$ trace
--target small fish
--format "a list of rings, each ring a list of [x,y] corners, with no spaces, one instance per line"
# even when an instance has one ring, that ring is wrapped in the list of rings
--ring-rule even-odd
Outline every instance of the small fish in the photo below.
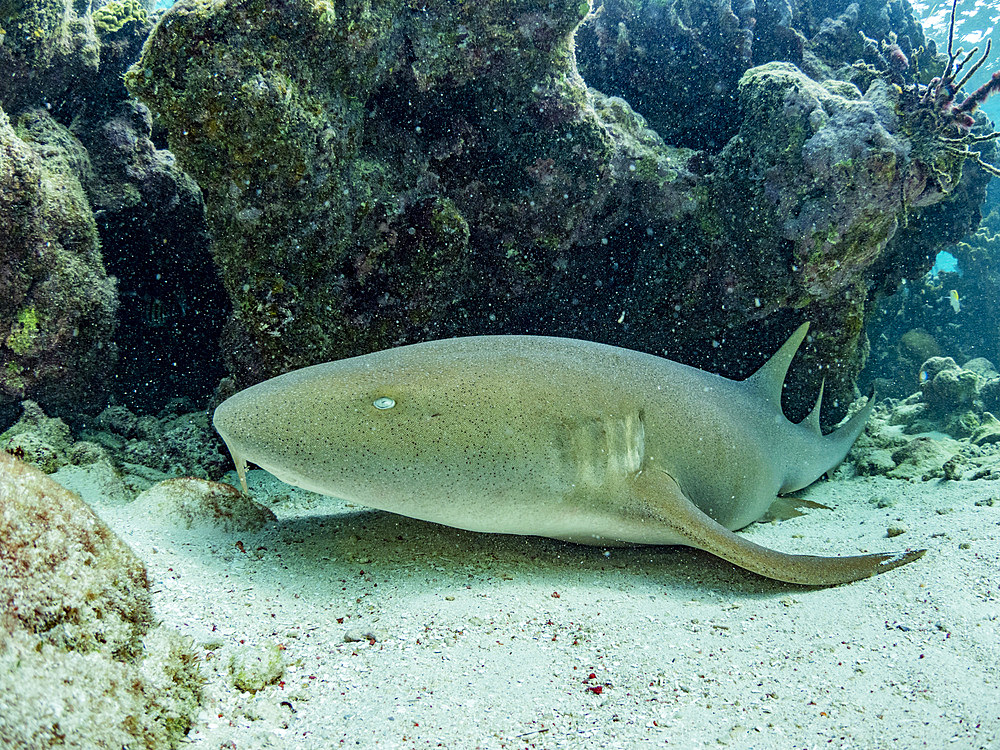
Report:
[[[956,314],[961,311],[961,307],[958,290],[951,289],[949,293],[949,298],[950,304],[952,308]]]

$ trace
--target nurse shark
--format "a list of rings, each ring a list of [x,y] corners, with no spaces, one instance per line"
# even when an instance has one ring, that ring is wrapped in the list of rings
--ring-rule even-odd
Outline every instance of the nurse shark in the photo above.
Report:
[[[835,585],[881,573],[919,558],[925,550],[838,557],[787,554],[763,547],[733,532],[761,518],[778,495],[801,489],[838,465],[866,424],[875,399],[842,426],[824,437],[819,428],[820,397],[810,415],[797,425],[784,417],[780,404],[783,380],[809,326],[803,323],[759,371],[739,382],[646,353],[575,339],[521,335],[472,336],[421,343],[299,369],[242,390],[217,407],[213,423],[230,450],[245,492],[248,460],[289,484],[378,509],[473,531],[545,536],[590,545],[653,544],[694,546],[768,578],[804,585]]]

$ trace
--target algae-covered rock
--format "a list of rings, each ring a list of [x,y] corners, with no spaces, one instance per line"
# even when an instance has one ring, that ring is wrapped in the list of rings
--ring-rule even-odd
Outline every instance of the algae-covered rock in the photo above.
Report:
[[[980,213],[950,201],[943,205],[955,213],[938,216],[929,216],[939,205],[927,209],[929,222],[920,236],[911,236],[921,228],[904,228],[893,243],[902,245],[895,250],[889,249],[897,261],[894,267],[885,266],[878,269],[886,290],[899,292],[881,300],[872,311],[868,326],[869,336],[882,343],[874,349],[868,372],[892,386],[879,388],[880,393],[893,396],[905,395],[911,391],[921,363],[934,356],[948,356],[985,379],[997,378],[992,363],[983,371],[978,364],[985,358],[995,359],[1000,348],[1000,327],[982,322],[996,320],[1000,311],[1000,295],[995,294],[1000,282],[1000,181],[993,179],[987,192],[980,223]],[[898,282],[899,265],[914,255],[924,252],[915,242],[939,243],[951,239],[943,248],[958,261],[954,270],[939,269],[937,273],[923,275],[904,284]],[[962,173],[962,183],[970,182],[968,189],[958,186],[956,199],[961,202],[974,194],[972,183],[979,183],[982,170],[966,166]],[[935,345],[916,348],[906,356],[895,357],[896,350],[908,348],[913,328]],[[997,161],[992,142],[982,152],[986,161]],[[997,409],[1000,405],[994,403],[987,407]]]
[[[121,471],[114,463],[102,447],[87,441],[81,441],[74,444],[70,457],[72,462],[61,467],[51,475],[53,479],[66,488],[82,495],[89,493],[99,497],[102,503],[108,505],[124,505],[134,500],[135,492]],[[82,453],[89,454],[84,457],[78,457]]]
[[[145,417],[137,422],[137,439],[129,442],[123,452],[123,461],[144,465],[174,476],[188,475],[197,477],[217,479],[231,468],[230,458],[221,452],[218,438],[211,424],[209,414],[205,411],[171,414],[167,408],[157,418]]]
[[[73,421],[74,435],[61,420],[49,420],[34,403],[26,402],[24,416],[6,433],[0,434],[0,445],[15,453],[26,439],[56,446],[45,453],[54,456],[53,462],[45,467],[48,472],[69,464],[82,466],[106,462],[117,471],[130,474],[128,481],[141,490],[148,489],[154,482],[171,477],[190,476],[217,479],[231,469],[231,457],[222,454],[224,447],[211,425],[209,414],[204,410],[186,411],[194,406],[185,399],[178,399],[163,408],[158,415],[138,415],[123,406],[113,405],[104,409],[96,418],[83,414]],[[37,465],[42,465],[26,451],[22,457]],[[148,484],[136,475],[154,477]],[[58,426],[58,432],[53,435],[50,425]]]
[[[203,410],[189,411],[194,406],[183,398],[167,404],[156,416],[146,414],[141,417],[123,406],[117,405],[109,406],[94,419],[80,420],[79,437],[103,446],[122,468],[141,465],[159,474],[159,478],[188,476],[212,479],[217,479],[231,469],[231,458],[223,453],[223,447],[211,424],[209,413]],[[140,489],[148,489],[148,484]]]
[[[779,238],[792,243],[795,289],[806,300],[826,300],[836,291],[848,287],[854,271],[871,265],[895,230],[900,189],[913,190],[905,178],[908,146],[895,134],[899,126],[893,110],[893,93],[888,86],[875,83],[864,95],[856,89],[848,97],[814,81],[792,64],[775,62],[749,69],[740,80],[740,102],[746,114],[738,137],[729,143],[720,160],[718,205],[721,219],[734,237],[749,236],[766,242],[765,252],[773,252]],[[766,194],[776,198],[768,205],[762,199]],[[754,210],[741,214],[735,210],[739,206]],[[728,196],[720,190],[728,184]]]
[[[152,629],[149,585],[143,564],[82,500],[35,469],[0,450],[0,736],[7,747],[41,748],[56,747],[86,748],[115,747],[173,748],[182,741],[200,707],[202,681],[191,640],[164,628]]]
[[[858,474],[863,476],[886,475],[895,469],[897,465],[892,452],[884,449],[869,449],[856,455],[854,459],[855,469]]]
[[[875,80],[865,89],[820,84],[788,62],[771,62],[748,69],[739,81],[739,99],[743,115],[738,134],[730,140],[714,162],[717,169],[705,179],[710,199],[701,211],[702,227],[712,235],[715,260],[730,277],[726,307],[766,312],[792,306],[814,321],[812,348],[803,361],[815,364],[812,387],[814,393],[822,372],[830,399],[839,402],[838,415],[853,398],[853,383],[868,352],[863,332],[867,283],[861,284],[897,230],[902,214],[900,200],[909,203],[938,199],[924,194],[928,184],[911,176],[928,168],[910,159],[910,147],[896,112],[898,91],[885,81]]]
[[[21,459],[47,473],[51,473],[70,461],[70,453],[73,442],[69,427],[59,418],[48,417],[37,403],[29,400],[22,403],[21,419],[0,435],[0,449]]]
[[[284,672],[285,664],[282,650],[276,643],[267,643],[259,646],[244,645],[237,648],[230,657],[229,667],[233,682],[238,689],[249,692],[256,692],[280,680]]]
[[[921,400],[921,394],[915,393],[900,401],[895,402],[891,411],[887,418],[888,424],[909,426],[918,421],[927,419],[930,408],[927,403]]]
[[[200,708],[202,679],[194,656],[192,640],[162,627],[153,630],[143,638],[144,659],[134,663],[113,659],[102,653],[65,650],[43,642],[26,631],[17,631],[0,639],[0,733],[5,747],[41,749],[46,748],[144,748],[152,750],[181,747]]]
[[[236,313],[226,344],[230,367],[246,383],[297,366],[432,337],[522,329],[617,338],[634,262],[618,262],[640,239],[662,249],[666,224],[691,214],[695,204],[687,193],[695,179],[687,166],[694,152],[667,147],[627,105],[588,91],[573,66],[572,32],[591,8],[578,0],[470,3],[430,2],[413,14],[400,2],[288,3],[277,5],[246,0],[227,4],[178,3],[164,16],[126,81],[167,126],[171,148],[204,191],[221,272]]]
[[[113,483],[117,478],[112,455],[101,445],[85,440],[75,440],[68,425],[61,418],[48,416],[34,400],[21,403],[22,413],[18,421],[0,435],[0,449],[50,474],[63,468],[72,466],[79,467],[100,465],[100,470]],[[114,495],[119,496],[121,487],[111,489]]]
[[[148,14],[145,7],[136,0],[111,0],[93,11],[91,15],[95,31],[101,37],[117,32],[129,23],[144,25],[148,19]]]
[[[90,169],[86,153],[75,137],[41,109],[21,115],[15,129],[0,109],[0,257],[4,260],[0,277],[0,407],[29,397],[57,413],[80,409],[99,402],[104,396],[104,384],[116,354],[112,341],[117,303],[114,280],[105,274],[95,222],[83,188]]]
[[[36,402],[25,401],[20,420],[0,435],[0,448],[48,473],[57,473],[59,483],[75,488],[100,486],[105,499],[120,504],[134,499],[135,494],[168,477],[190,476],[219,478],[231,468],[231,458],[220,452],[221,443],[211,426],[206,411],[175,413],[172,408],[165,408],[159,417],[145,416],[140,418],[122,406],[109,406],[95,419],[83,418],[76,423],[79,432],[76,440],[63,419],[47,416]],[[173,406],[182,408],[190,405],[182,400]]]
[[[0,4],[0,78],[0,107],[10,112],[55,103],[56,107],[65,106],[70,99],[83,98],[83,91],[74,92],[74,88],[82,89],[93,83],[99,69],[99,46],[93,28],[76,10],[74,0],[3,0]]]
[[[0,71],[0,106],[13,116],[34,108],[44,108],[64,124],[72,122],[77,132],[88,129],[87,119],[100,119],[107,103],[124,98],[121,76],[125,66],[134,60],[151,25],[150,12],[154,3],[138,3],[134,0],[3,0],[0,4]]]
[[[983,414],[975,406],[948,414],[943,421],[943,432],[955,438],[970,438],[981,429]]]
[[[971,437],[971,442],[975,445],[995,445],[1000,443],[1000,421],[991,412],[985,412],[980,424],[975,429]]]
[[[728,0],[603,0],[577,33],[577,56],[582,74],[589,84],[604,92],[627,99],[669,143],[716,151],[739,130],[740,112],[736,104],[739,77],[751,67],[775,60],[790,62],[820,82],[843,91],[846,81],[831,80],[849,75],[844,69],[857,60],[879,65],[878,53],[864,39],[897,39],[907,57],[920,50],[921,65],[931,60],[923,32],[908,5],[893,5],[891,13],[880,3],[781,2],[777,3],[735,2]]]
[[[980,380],[976,373],[958,366],[951,357],[933,357],[922,364],[920,374],[922,400],[937,412],[952,411],[970,406],[976,396]]]
[[[984,357],[975,357],[967,361],[962,365],[962,369],[974,372],[983,381],[1000,379],[1000,375],[992,361]]]
[[[893,404],[885,419],[888,424],[902,426],[904,433],[913,435],[933,432],[944,433],[958,439],[966,439],[978,433],[982,425],[990,420],[985,417],[981,389],[990,382],[981,377],[976,370],[959,367],[951,357],[932,357],[921,365],[919,376],[921,391]],[[983,360],[972,365],[987,371],[992,367],[987,361]]]
[[[228,533],[239,532],[256,532],[269,522],[276,520],[274,513],[229,485],[190,477],[166,480],[141,493],[136,499],[133,509],[163,528],[207,528],[218,529]]]
[[[33,468],[0,450],[0,601],[4,604],[0,617],[0,628],[29,630],[59,648],[81,651],[100,651],[122,659],[137,655],[141,638],[152,622],[149,588],[143,564],[117,536],[76,496]]]
[[[1000,478],[995,468],[1000,458],[1000,422],[986,406],[992,395],[991,385],[1000,381],[992,378],[993,365],[986,359],[971,360],[962,368],[949,357],[934,357],[927,360],[921,369],[922,390],[902,400],[888,399],[877,406],[864,433],[853,446],[850,456],[859,474],[877,474],[913,480],[940,478],[951,480]]]
[[[895,466],[885,474],[891,478],[914,480],[923,480],[943,476],[943,466],[959,452],[960,446],[955,440],[918,437],[895,451],[891,456]]]

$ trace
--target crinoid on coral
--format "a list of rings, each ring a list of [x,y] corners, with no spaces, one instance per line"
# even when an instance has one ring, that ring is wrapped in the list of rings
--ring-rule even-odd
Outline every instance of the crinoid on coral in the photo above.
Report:
[[[926,85],[916,84],[903,91],[911,96],[920,95],[916,105],[935,119],[933,130],[937,140],[944,148],[945,153],[960,160],[971,159],[991,175],[1000,176],[1000,168],[984,160],[981,151],[970,147],[1000,138],[1000,132],[973,135],[972,130],[976,123],[973,114],[990,96],[1000,91],[1000,71],[995,72],[987,82],[957,103],[956,98],[963,88],[988,59],[991,51],[992,40],[988,39],[982,55],[962,74],[966,67],[978,54],[980,47],[974,47],[967,52],[962,48],[954,49],[955,20],[958,0],[953,0],[949,28],[947,47],[947,62],[941,75],[935,77]]]

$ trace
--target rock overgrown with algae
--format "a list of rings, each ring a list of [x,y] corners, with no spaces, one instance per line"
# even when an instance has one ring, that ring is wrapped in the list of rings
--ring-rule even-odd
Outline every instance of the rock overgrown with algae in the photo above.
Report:
[[[97,229],[83,186],[90,178],[90,163],[79,141],[42,109],[26,113],[13,125],[0,109],[0,359],[0,410],[8,411],[13,404],[25,398],[34,399],[57,411],[83,408],[101,401],[105,380],[116,355],[112,340],[117,304],[114,280],[107,275],[102,262]]]
[[[204,189],[224,281],[234,303],[235,317],[227,347],[232,370],[246,382],[309,362],[354,354],[421,338],[524,327],[614,336],[634,260],[629,256],[633,237],[656,233],[691,211],[689,151],[668,148],[623,101],[612,102],[586,88],[572,63],[572,32],[590,6],[564,0],[558,3],[429,3],[416,15],[399,2],[345,3],[337,6],[336,19],[308,2],[277,6],[247,2],[222,6],[178,5],[163,18],[126,81],[166,123],[172,149]],[[188,45],[212,27],[212,41]],[[644,216],[640,226],[629,225],[629,216]]]
[[[892,240],[909,215],[961,191],[960,157],[932,139],[893,83],[894,74],[858,32],[891,37],[915,55],[922,39],[911,15],[857,6],[840,19],[841,9],[760,8],[723,2],[645,3],[691,43],[692,59],[704,60],[704,75],[689,70],[689,100],[739,97],[739,106],[691,109],[684,115],[648,107],[654,95],[664,102],[685,101],[669,76],[634,102],[590,90],[577,71],[574,35],[583,19],[608,43],[590,45],[602,58],[586,69],[627,77],[633,54],[657,54],[629,24],[639,3],[609,3],[603,11],[585,2],[424,2],[418,13],[403,1],[269,4],[254,0],[214,5],[182,0],[162,17],[126,82],[165,124],[172,149],[204,190],[219,266],[235,312],[224,345],[230,369],[243,386],[294,367],[423,339],[470,333],[533,332],[578,336],[660,353],[740,377],[761,363],[746,352],[771,350],[803,316],[815,321],[804,368],[793,368],[793,377],[812,386],[792,406],[810,403],[823,373],[835,416],[853,399],[853,381],[867,353],[863,327],[868,286],[887,253],[906,251]],[[719,114],[714,146],[702,152],[665,144],[663,134],[699,148],[708,142],[684,139],[680,122],[697,123],[700,110]],[[708,53],[722,41],[739,50],[739,64],[719,72]],[[823,27],[828,11],[840,23]],[[865,63],[854,67],[858,43]],[[768,63],[774,57],[801,63]]]
[[[233,684],[238,689],[246,692],[255,693],[280,680],[285,670],[285,659],[281,648],[275,643],[267,643],[260,645],[244,645],[233,651],[230,657],[229,669]]]
[[[181,401],[168,404],[156,415],[138,416],[120,406],[107,407],[94,421],[87,420],[81,424],[80,437],[104,445],[126,472],[141,466],[153,471],[148,475],[156,480],[184,476],[212,479],[217,479],[231,469],[231,462],[211,424],[209,413],[203,410],[190,411],[192,404]]]
[[[757,3],[745,0],[603,0],[577,34],[577,54],[580,70],[590,86],[628,100],[669,143],[717,152],[739,132],[741,115],[737,106],[739,78],[752,67],[775,61],[789,62],[815,80],[850,80],[852,64],[859,60],[875,64],[879,60],[866,46],[863,35],[876,40],[896,38],[907,56],[921,49],[922,61],[933,57],[922,30],[907,3],[794,2]]]
[[[860,474],[883,474],[890,477],[914,480],[944,479],[1000,479],[1000,422],[993,412],[1000,412],[1000,374],[988,359],[977,358],[959,366],[951,357],[931,357],[920,368],[920,391],[902,400],[889,399],[877,406],[869,426],[852,450],[851,457]]]
[[[176,165],[171,154],[154,146],[149,111],[129,98],[121,79],[125,68],[136,59],[152,24],[150,10],[132,0],[82,4],[67,0],[30,0],[2,5],[0,37],[0,107],[7,112],[17,136],[30,146],[42,167],[40,186],[33,186],[16,152],[0,154],[0,235],[0,253],[12,274],[0,277],[0,298],[17,299],[20,285],[35,285],[43,292],[48,268],[28,262],[40,242],[58,266],[65,266],[67,230],[73,232],[78,257],[84,244],[103,247],[103,256],[80,258],[78,265],[99,276],[111,274],[120,281],[117,291],[102,280],[68,279],[59,285],[70,306],[83,307],[77,319],[61,322],[43,310],[51,301],[7,312],[0,304],[0,348],[9,337],[13,358],[0,373],[0,421],[5,423],[10,402],[29,396],[64,414],[75,408],[92,412],[103,406],[100,396],[85,399],[73,392],[76,378],[99,393],[114,390],[132,405],[155,411],[173,395],[184,393],[204,400],[222,374],[216,350],[226,303],[212,265],[200,190]],[[111,390],[105,387],[83,343],[96,338],[108,363],[114,361],[116,348],[122,356]],[[49,335],[54,327],[64,339],[53,364],[26,361],[33,343]],[[11,151],[10,136],[0,125],[0,151]],[[26,214],[32,201],[49,213],[38,218]],[[54,403],[59,391],[66,391],[66,408]],[[46,383],[59,377],[62,381],[45,393]],[[115,331],[116,310],[123,325]],[[7,232],[7,221],[18,231]]]
[[[70,429],[62,419],[47,416],[39,405],[32,401],[24,401],[22,405],[21,419],[0,435],[0,449],[15,456],[49,474],[65,465],[73,463],[74,451],[74,443]]]
[[[0,79],[0,106],[11,113],[55,103],[61,105],[71,99],[78,100],[85,96],[84,91],[97,78],[99,66],[99,47],[92,24],[75,11],[73,0],[0,0],[0,69],[5,73]]]
[[[231,469],[231,462],[205,411],[186,411],[191,405],[182,398],[166,407],[156,416],[148,415],[139,416],[121,406],[109,406],[95,418],[83,416],[76,420],[73,431],[61,418],[47,416],[38,403],[31,401],[23,401],[20,419],[0,435],[0,448],[48,473],[60,472],[59,482],[74,483],[72,467],[86,467],[103,475],[107,492],[122,499],[144,490],[164,479],[183,476],[217,479]]]
[[[95,31],[99,38],[104,37],[119,31],[128,24],[135,24],[141,27],[148,22],[148,14],[145,7],[136,0],[111,0],[94,10],[91,15]]]
[[[217,529],[227,533],[255,533],[277,518],[274,513],[229,485],[190,477],[183,477],[160,482],[142,493],[136,499],[132,510],[152,519],[160,528],[179,529]]]
[[[154,628],[145,566],[82,500],[35,469],[0,450],[0,720],[0,737],[12,747],[127,747],[170,748],[180,745],[200,706],[202,681],[191,641],[163,627]]]
[[[100,651],[121,659],[138,655],[142,636],[152,624],[149,589],[144,566],[132,552],[82,501],[39,472],[4,452],[0,454],[3,529],[1,535],[3,574],[0,578],[0,598],[4,603],[1,624],[7,631],[28,630],[61,649],[85,652]]]

